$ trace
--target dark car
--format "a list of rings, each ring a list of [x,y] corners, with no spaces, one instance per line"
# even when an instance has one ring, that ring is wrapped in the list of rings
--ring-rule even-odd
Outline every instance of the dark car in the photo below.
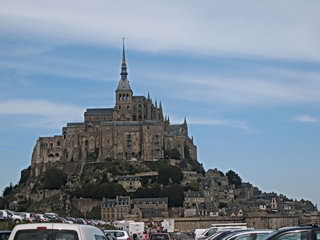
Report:
[[[0,231],[0,240],[8,240],[11,233],[11,231]]]
[[[307,225],[309,226],[305,226],[291,227],[281,228],[278,230],[265,237],[264,240],[319,240],[320,238],[320,227],[316,225]]]
[[[267,229],[256,229],[254,230],[247,230],[233,233],[223,239],[224,240],[260,240],[264,238],[268,235],[272,233],[275,230]]]
[[[171,240],[170,235],[167,233],[155,233],[150,235],[150,240]]]

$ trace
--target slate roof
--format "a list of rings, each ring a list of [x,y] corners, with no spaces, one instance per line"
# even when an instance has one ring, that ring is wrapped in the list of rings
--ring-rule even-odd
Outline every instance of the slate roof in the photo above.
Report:
[[[179,134],[180,133],[181,135],[183,128],[182,129],[183,125],[184,124],[172,124],[174,125],[169,125],[168,128],[168,132],[173,133]]]
[[[146,98],[147,97],[141,96],[134,96],[132,98],[134,103],[135,102],[143,102]]]
[[[132,199],[133,204],[141,204],[145,202],[148,203],[165,203],[167,204],[168,202],[168,198],[164,197],[166,198],[136,198]]]
[[[87,109],[85,113],[85,115],[108,115],[113,113],[114,109],[115,108],[94,108],[90,109]]]
[[[84,123],[67,123],[67,127],[83,127],[84,125]]]
[[[125,78],[121,78],[121,80],[120,80],[118,85],[116,91],[132,91],[128,80]]]
[[[162,216],[161,211],[156,209],[149,208],[147,209],[141,209],[143,219],[144,218],[149,218],[160,217]]]
[[[110,122],[102,122],[101,125],[110,126],[138,126],[142,125],[146,126],[148,125],[152,125],[159,124],[155,121],[142,121],[144,122],[138,121],[114,121]]]

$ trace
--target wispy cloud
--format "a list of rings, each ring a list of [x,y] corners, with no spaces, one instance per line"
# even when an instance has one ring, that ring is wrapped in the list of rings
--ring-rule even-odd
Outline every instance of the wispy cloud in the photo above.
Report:
[[[83,120],[82,116],[84,109],[78,107],[61,104],[58,104],[42,100],[18,99],[14,99],[0,102],[0,115],[19,115],[21,120],[23,121],[19,121],[19,124],[28,127],[47,128],[56,129],[64,125],[68,122],[73,121],[79,121]]]
[[[301,116],[296,116],[294,119],[295,121],[305,123],[318,123],[320,122],[320,118],[318,118],[308,115],[299,115]]]
[[[173,97],[183,99],[188,101],[225,104],[242,105],[278,105],[302,103],[320,103],[320,97],[319,93],[320,89],[320,73],[306,74],[305,78],[303,73],[288,70],[283,73],[280,70],[272,74],[258,76],[248,77],[239,74],[239,76],[211,76],[195,73],[188,73],[183,75],[179,74],[170,74],[160,73],[154,76],[159,79],[161,83],[166,82],[170,82],[169,87],[164,86],[166,93]]]
[[[196,125],[215,126],[222,126],[226,127],[237,128],[247,130],[251,129],[245,121],[237,120],[226,119],[216,118],[212,118],[206,117],[208,118],[187,118],[187,123],[191,125]],[[171,123],[177,124],[181,124],[184,120],[183,118],[175,117],[177,116],[173,116],[169,119],[171,119]]]
[[[116,1],[110,1],[95,0],[88,2],[84,0],[78,0],[76,5],[72,2],[67,3],[62,0],[51,2],[36,0],[30,0],[26,2],[8,1],[2,4],[0,9],[1,19],[0,28],[4,31],[37,34],[37,38],[45,38],[60,42],[67,41],[89,42],[94,43],[113,45],[119,45],[119,39],[124,35],[130,40],[130,47],[138,50],[157,51],[170,51],[175,50],[205,54],[226,54],[247,55],[261,57],[290,58],[320,60],[320,47],[318,42],[320,19],[319,13],[320,3],[316,1],[285,0],[281,1],[276,0],[260,2],[251,0],[243,1],[229,0],[225,1],[215,0],[205,0],[200,3],[193,1],[166,1],[156,2],[144,0],[137,2],[120,0]]]
[[[246,130],[250,129],[246,122],[237,120],[221,119],[200,119],[192,118],[187,121],[191,124],[198,125],[217,126],[224,126],[228,127],[244,129]]]

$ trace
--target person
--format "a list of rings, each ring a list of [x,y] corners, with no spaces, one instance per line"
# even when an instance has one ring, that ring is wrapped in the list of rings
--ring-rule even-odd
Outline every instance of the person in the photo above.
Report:
[[[149,240],[149,236],[146,230],[145,232],[144,230],[143,235],[143,240]]]
[[[133,240],[138,240],[138,236],[135,232],[133,235]]]

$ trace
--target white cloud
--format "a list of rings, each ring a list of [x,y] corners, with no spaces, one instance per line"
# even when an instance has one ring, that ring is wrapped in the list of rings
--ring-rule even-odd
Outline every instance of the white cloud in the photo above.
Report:
[[[237,128],[244,129],[248,130],[249,128],[247,124],[245,122],[237,120],[219,119],[200,119],[192,118],[187,121],[191,124],[198,125],[218,126],[223,126]]]
[[[205,0],[200,3],[191,0],[181,1],[164,1],[158,2],[143,0],[138,2],[121,0],[113,1],[93,0],[89,2],[81,0],[67,2],[62,0],[50,1],[30,0],[28,1],[7,1],[1,5],[0,13],[1,19],[0,28],[6,32],[16,31],[28,35],[33,34],[42,37],[47,37],[60,43],[66,41],[73,41],[97,43],[119,46],[120,38],[125,35],[128,39],[130,48],[151,51],[166,51],[177,50],[211,55],[225,53],[263,57],[292,58],[314,60],[320,60],[320,47],[318,43],[319,36],[320,14],[320,1],[283,0],[263,1],[248,0],[244,1],[228,0],[224,1],[216,0]]]
[[[309,123],[315,123],[320,122],[320,119],[309,115],[299,115],[301,116],[297,116],[293,119],[298,122]]]
[[[18,123],[26,127],[47,128],[56,129],[64,125],[68,122],[77,121],[82,121],[83,119],[82,114],[83,116],[84,109],[77,107],[66,105],[61,104],[57,104],[42,100],[18,99],[14,99],[0,102],[0,115],[20,115],[22,120]]]
[[[225,119],[211,118],[207,117],[209,118],[187,118],[187,123],[193,125],[197,125],[216,126],[220,126],[236,128],[248,130],[250,129],[246,122],[238,120]],[[184,119],[176,117],[177,116],[170,116],[171,122],[171,124],[179,124],[183,123]]]
[[[167,94],[175,98],[198,102],[239,105],[279,105],[301,103],[320,103],[320,97],[319,93],[320,89],[320,73],[307,74],[303,72],[291,71],[274,71],[275,72],[267,76],[263,75],[255,77],[233,76],[210,76],[210,74],[205,75],[196,73],[186,73],[185,75],[177,74],[164,74],[166,73],[152,74],[159,80],[154,82],[160,82]],[[170,82],[167,88],[165,82]]]

